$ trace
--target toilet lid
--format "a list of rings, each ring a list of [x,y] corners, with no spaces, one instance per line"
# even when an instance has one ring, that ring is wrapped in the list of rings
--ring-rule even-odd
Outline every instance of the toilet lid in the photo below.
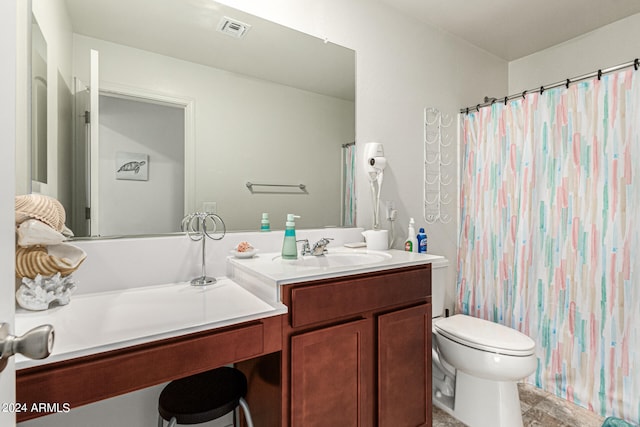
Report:
[[[434,322],[434,327],[438,334],[464,345],[474,348],[490,352],[518,356],[527,356],[533,354],[535,346],[535,342],[528,336],[516,330],[503,325],[482,319],[459,314],[447,318],[443,318]]]

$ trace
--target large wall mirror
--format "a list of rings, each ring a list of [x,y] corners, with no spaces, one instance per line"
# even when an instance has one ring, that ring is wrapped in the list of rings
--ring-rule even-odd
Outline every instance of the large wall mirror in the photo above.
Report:
[[[224,219],[228,231],[259,230],[262,212],[269,212],[273,229],[283,228],[286,213],[300,214],[299,227],[353,226],[352,159],[355,136],[355,55],[354,51],[208,0],[32,0],[32,11],[48,47],[47,124],[48,169],[30,179],[48,184],[31,186],[33,191],[57,197],[67,209],[68,225],[78,237],[178,233],[182,216],[193,211],[213,211]],[[32,121],[42,112],[32,103]],[[17,165],[18,179],[25,174],[20,171],[29,165]],[[36,37],[32,37],[32,50],[36,51]]]

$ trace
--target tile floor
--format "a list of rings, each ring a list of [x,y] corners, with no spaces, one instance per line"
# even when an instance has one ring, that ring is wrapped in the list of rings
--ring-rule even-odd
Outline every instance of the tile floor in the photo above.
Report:
[[[604,418],[588,410],[540,389],[528,384],[518,384],[524,427],[601,427],[604,422]],[[438,408],[434,406],[433,413],[433,427],[464,427],[464,424]]]

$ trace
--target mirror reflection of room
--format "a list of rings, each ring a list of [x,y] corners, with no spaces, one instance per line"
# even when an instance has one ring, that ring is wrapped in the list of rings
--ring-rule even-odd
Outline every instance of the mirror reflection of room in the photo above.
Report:
[[[29,191],[57,197],[68,212],[67,224],[78,237],[150,235],[178,232],[181,218],[189,212],[213,209],[226,219],[229,231],[258,229],[261,212],[271,212],[274,230],[285,226],[277,220],[294,210],[301,215],[300,228],[353,225],[345,210],[345,204],[352,215],[355,200],[344,200],[345,186],[343,159],[355,137],[355,52],[219,4],[208,8],[176,0],[164,0],[151,21],[143,8],[132,7],[131,2],[95,0],[66,0],[67,21],[47,12],[46,0],[32,0],[33,16],[45,21],[44,37],[50,39],[50,57],[61,78],[48,92],[58,111],[47,111],[50,123],[44,127],[53,138],[48,145],[59,145],[66,154],[50,158],[49,185],[44,186],[32,166]],[[123,105],[145,105],[160,112],[165,107],[181,111],[178,125],[172,125],[163,117],[136,117],[139,111],[124,113]],[[251,26],[242,39],[216,30],[220,22],[230,16]],[[253,192],[245,183],[304,184],[306,193],[280,187],[265,187]],[[125,130],[113,128],[115,118],[130,121]],[[159,140],[158,136],[168,137],[168,132],[175,134],[175,146]],[[34,101],[30,118],[35,124],[39,115]],[[144,162],[142,173],[135,174],[135,163]],[[18,162],[18,188],[24,175]],[[129,162],[131,171],[117,171]],[[199,22],[204,13],[207,17],[206,25]],[[134,156],[119,165],[119,161],[128,155]],[[175,170],[167,165],[181,163]]]
[[[37,22],[33,16],[32,25],[31,86],[32,119],[31,138],[31,173],[33,181],[46,184],[47,182],[47,64],[47,44]]]

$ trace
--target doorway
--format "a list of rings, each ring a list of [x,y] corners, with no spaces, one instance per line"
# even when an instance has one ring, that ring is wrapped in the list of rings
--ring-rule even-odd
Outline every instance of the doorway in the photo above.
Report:
[[[124,235],[155,234],[178,231],[184,214],[185,186],[185,107],[146,99],[101,93],[99,99],[99,165],[97,174],[99,205],[97,213],[98,217],[99,234],[103,236]]]

